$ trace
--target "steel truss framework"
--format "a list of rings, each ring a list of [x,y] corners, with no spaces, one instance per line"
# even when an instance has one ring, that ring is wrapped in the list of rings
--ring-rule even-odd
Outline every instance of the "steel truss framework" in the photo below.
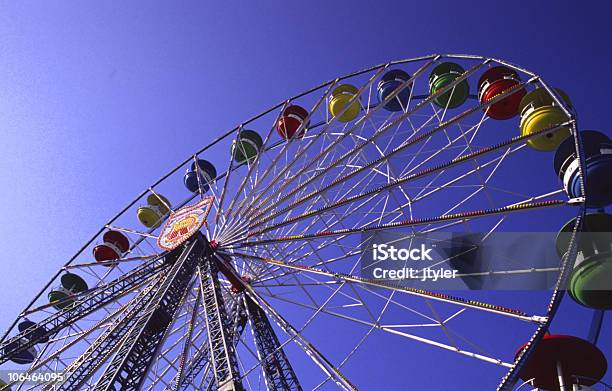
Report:
[[[178,309],[188,296],[195,278],[199,283],[197,302],[202,301],[206,322],[208,345],[184,372],[179,372],[175,378],[176,388],[186,388],[201,370],[211,374],[208,387],[224,391],[237,391],[242,390],[235,349],[238,339],[249,319],[252,325],[258,353],[262,358],[267,385],[273,390],[300,389],[298,380],[289,363],[264,311],[248,296],[240,295],[243,299],[236,302],[232,316],[228,316],[219,282],[217,260],[206,239],[200,233],[183,247],[166,254],[151,266],[139,269],[114,284],[110,284],[105,301],[115,299],[125,293],[116,286],[121,283],[124,290],[131,286],[124,283],[135,281],[131,277],[146,278],[157,272],[151,284],[138,295],[123,317],[117,319],[89,347],[82,355],[63,371],[63,381],[56,385],[48,385],[44,389],[63,390],[81,389],[113,353],[113,358],[104,370],[92,389],[97,390],[139,390],[147,373]],[[63,329],[83,315],[79,310],[90,310],[98,297],[85,298],[63,314],[63,323],[49,328],[47,333],[33,336],[31,330],[7,342],[1,355],[6,359],[26,349],[39,340],[50,336],[56,328]],[[14,343],[29,337],[30,343]],[[193,310],[194,318],[198,307],[197,303]],[[53,317],[47,324],[55,325]]]
[[[526,141],[564,127],[572,130],[581,171],[585,166],[573,111],[538,75],[502,60],[466,55],[433,55],[383,64],[331,80],[281,103],[232,129],[195,153],[157,181],[109,221],[40,291],[0,340],[0,364],[34,347],[37,356],[25,371],[51,370],[62,374],[63,382],[42,384],[11,384],[14,390],[112,390],[188,390],[320,389],[333,384],[344,391],[358,388],[349,378],[361,375],[352,364],[365,344],[381,335],[389,334],[491,364],[500,379],[498,390],[512,390],[519,370],[555,316],[576,250],[573,239],[568,253],[553,267],[539,269],[510,260],[487,275],[506,276],[536,273],[555,276],[555,289],[535,306],[501,299],[502,304],[470,292],[456,296],[365,278],[359,268],[371,232],[391,230],[411,235],[457,229],[490,235],[506,227],[559,212],[563,219],[578,217],[577,231],[584,212],[584,199],[569,199],[555,178],[533,182],[526,175],[524,187],[509,186],[507,178],[529,162],[530,168],[549,165],[549,158],[526,147]],[[160,253],[155,243],[160,228],[145,230],[135,227],[133,215],[149,194],[162,194],[172,201],[172,211],[208,195],[216,196],[205,227],[185,244],[171,252]],[[531,134],[519,135],[517,122],[495,122],[483,114],[488,108],[521,89],[545,88],[567,115],[568,120]],[[511,67],[521,75],[520,84],[482,103],[472,91],[464,105],[457,109],[435,105],[436,99],[467,80],[473,87],[484,70],[496,65]],[[86,278],[91,288],[70,298],[75,302],[60,312],[53,309],[44,296],[67,270]],[[86,255],[109,228],[126,234],[131,247],[118,261],[105,264],[91,261]],[[308,128],[303,138],[284,141],[276,135],[275,127],[284,109],[293,103],[306,107]],[[198,191],[188,197],[181,185],[183,172],[197,160],[228,154],[226,162],[214,161],[220,173],[207,184],[198,177]],[[513,352],[496,351],[470,326],[488,324],[514,331],[517,347],[528,339],[528,347],[516,358]],[[255,158],[238,164],[228,152],[244,129],[260,131],[264,145]],[[435,94],[429,94],[428,75],[436,65],[446,61],[460,62],[466,71]],[[410,77],[382,102],[375,102],[377,83],[385,72],[395,67],[408,70]],[[354,84],[359,93],[334,117],[328,109],[333,89],[344,83]],[[351,343],[339,344],[341,354],[321,344],[316,335],[342,324]],[[384,105],[408,90],[408,98],[399,112],[385,111]],[[356,119],[342,124],[338,118],[356,101],[362,109]],[[25,319],[33,320],[37,326],[23,331],[14,330]],[[552,219],[551,230],[560,228],[561,222]],[[476,275],[465,271],[460,278]]]

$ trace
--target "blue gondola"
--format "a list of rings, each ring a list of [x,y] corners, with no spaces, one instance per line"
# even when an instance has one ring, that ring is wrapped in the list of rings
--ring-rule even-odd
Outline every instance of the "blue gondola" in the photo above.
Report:
[[[599,131],[582,131],[581,134],[585,162],[586,182],[586,190],[587,196],[586,203],[588,208],[602,208],[612,204],[612,143],[609,137]],[[569,137],[561,143],[556,152],[554,162],[555,171],[563,183],[565,190],[571,198],[582,197],[582,193],[579,169],[579,162],[576,156],[573,136]]]
[[[384,74],[378,83],[377,89],[379,101],[382,102],[388,97],[401,85],[410,79],[410,75],[404,71],[399,69],[388,71],[385,75]],[[411,83],[403,89],[392,99],[385,103],[383,107],[389,111],[395,112],[402,111],[407,107],[411,90]]]
[[[197,159],[199,170],[197,170],[199,174],[199,181],[203,192],[207,192],[210,188],[210,185],[217,176],[217,172],[213,164],[208,161],[201,159]],[[187,171],[184,177],[184,183],[187,189],[194,193],[199,191],[198,177],[196,173],[196,165],[194,161],[191,166],[189,171]]]
[[[27,331],[25,330],[31,331],[31,339],[37,340],[37,343],[46,343],[50,340],[48,336],[44,336],[47,331],[45,328],[32,321],[26,319],[18,324],[18,329],[20,333]]]
[[[10,360],[17,364],[23,365],[30,364],[35,360],[38,353],[37,352],[36,348],[32,346],[32,347],[25,349],[12,353],[9,357]],[[6,351],[13,351],[19,349],[19,346],[22,346],[27,343],[27,340],[22,338],[8,343],[6,347]]]

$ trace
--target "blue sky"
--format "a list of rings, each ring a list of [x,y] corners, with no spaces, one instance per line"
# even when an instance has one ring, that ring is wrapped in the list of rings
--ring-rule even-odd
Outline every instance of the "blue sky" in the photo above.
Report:
[[[286,2],[103,2],[84,4],[78,1],[44,2],[0,2],[0,212],[3,217],[0,232],[5,247],[0,262],[3,278],[0,329],[4,329],[48,278],[105,221],[169,168],[215,137],[253,115],[297,93],[329,79],[379,63],[431,53],[474,53],[505,59],[538,73],[549,83],[565,89],[577,110],[580,129],[598,129],[610,135],[608,70],[612,68],[609,26],[612,6],[606,1],[589,2],[589,6],[567,1],[518,2],[363,2],[351,1],[290,3]],[[571,303],[565,303],[555,324],[557,331],[586,335],[590,314]],[[609,354],[612,344],[608,317],[602,336],[602,349]]]

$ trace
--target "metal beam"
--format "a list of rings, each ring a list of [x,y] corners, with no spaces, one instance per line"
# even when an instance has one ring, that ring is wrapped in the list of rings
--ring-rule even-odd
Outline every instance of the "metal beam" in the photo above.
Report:
[[[210,370],[210,360],[208,346],[206,345],[195,355],[185,372],[185,374],[180,383],[177,389],[187,390],[201,372],[204,371],[203,377],[208,380],[202,382],[202,384],[207,384],[211,389],[214,382],[212,379],[213,375]],[[242,301],[238,300],[237,299],[236,304],[230,314],[229,318],[233,320],[232,327],[230,331],[234,346],[237,345],[247,322],[247,318]]]
[[[268,390],[302,390],[296,375],[265,313],[248,295],[244,295],[245,307],[247,312],[257,349],[257,353],[261,364],[265,382]]]
[[[8,360],[14,355],[33,346],[39,341],[53,336],[61,330],[119,298],[129,291],[133,286],[143,282],[166,267],[174,261],[173,255],[167,253],[157,259],[165,260],[159,264],[155,261],[137,268],[105,285],[99,286],[77,297],[75,304],[39,322],[36,328],[30,328],[10,338],[7,338],[0,343],[0,364]],[[46,331],[40,334],[41,329]]]
[[[157,352],[163,341],[168,327],[175,315],[189,287],[199,263],[204,259],[208,246],[204,238],[199,233],[185,244],[182,253],[164,280],[159,286],[154,295],[144,308],[138,319],[126,334],[115,356],[93,388],[97,391],[119,390],[138,390],[144,380],[151,364],[154,360]]]
[[[218,266],[211,252],[199,267],[200,288],[205,315],[208,335],[208,348],[214,376],[214,381],[219,391],[243,391],[239,378],[240,378],[237,359],[233,339],[229,332],[231,325],[228,319],[218,277]]]

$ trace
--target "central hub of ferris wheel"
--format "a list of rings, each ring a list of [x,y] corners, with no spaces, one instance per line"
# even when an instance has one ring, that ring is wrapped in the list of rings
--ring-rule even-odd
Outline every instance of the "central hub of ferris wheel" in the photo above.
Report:
[[[244,291],[244,284],[250,282],[247,276],[240,278],[231,264],[231,256],[217,252],[218,244],[216,240],[209,241],[204,235],[199,232],[200,228],[207,223],[206,219],[209,213],[215,198],[212,196],[204,197],[199,201],[194,204],[184,206],[176,210],[172,210],[167,202],[163,197],[158,196],[155,198],[150,196],[150,204],[156,205],[157,201],[171,212],[162,228],[157,240],[158,246],[166,250],[171,251],[195,236],[199,236],[206,244],[206,251],[208,255],[217,265],[218,269],[230,283],[232,292],[237,293]]]

